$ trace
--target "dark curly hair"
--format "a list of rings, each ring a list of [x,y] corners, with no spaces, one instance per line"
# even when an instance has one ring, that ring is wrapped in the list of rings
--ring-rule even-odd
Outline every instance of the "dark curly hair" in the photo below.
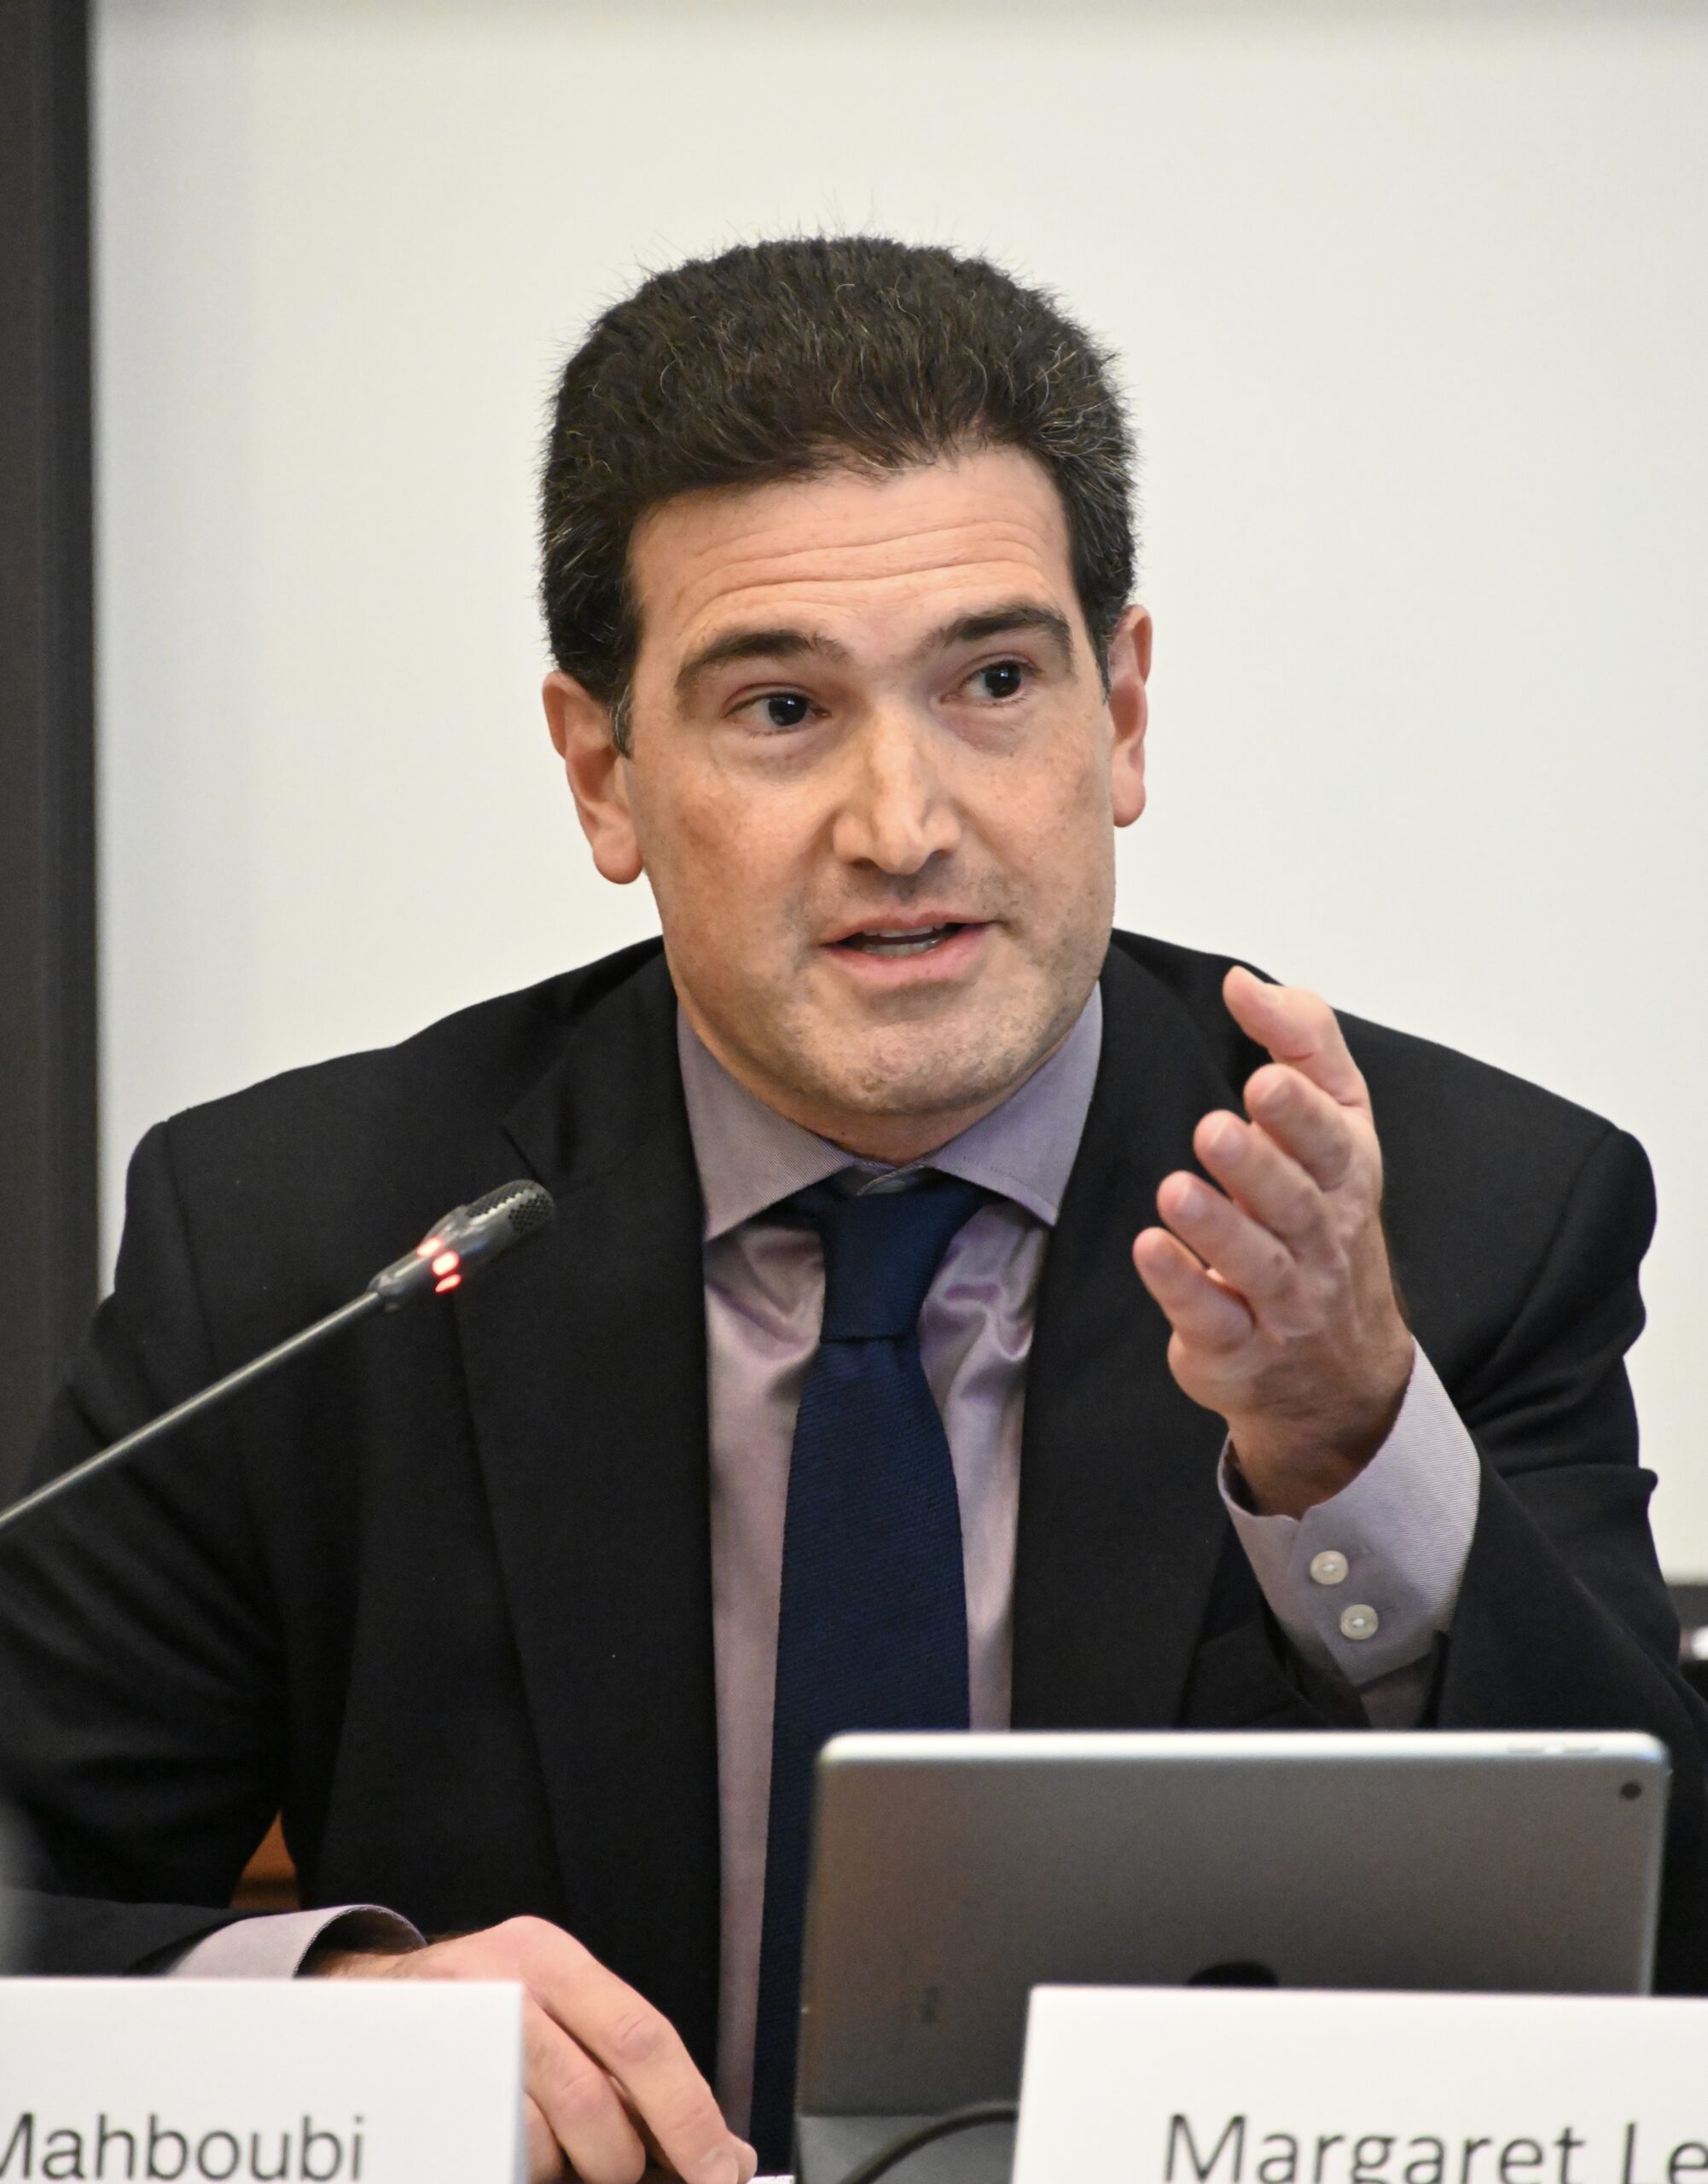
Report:
[[[1133,443],[1110,376],[1111,357],[1050,299],[983,259],[869,235],[759,241],[659,273],[602,316],[566,366],[556,398],[542,485],[543,604],[554,659],[611,711],[619,747],[629,747],[629,687],[640,634],[627,560],[634,528],[648,509],[692,490],[768,483],[842,465],[880,473],[927,462],[960,447],[1012,446],[1034,456],[1053,479],[1065,509],[1077,593],[1100,663],[1134,584]]]

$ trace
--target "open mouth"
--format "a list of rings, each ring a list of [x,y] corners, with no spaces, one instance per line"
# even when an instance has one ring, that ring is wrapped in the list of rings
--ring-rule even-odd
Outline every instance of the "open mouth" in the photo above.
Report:
[[[927,954],[969,928],[965,923],[950,921],[921,928],[863,931],[848,935],[831,944],[839,949],[883,957],[897,958]]]

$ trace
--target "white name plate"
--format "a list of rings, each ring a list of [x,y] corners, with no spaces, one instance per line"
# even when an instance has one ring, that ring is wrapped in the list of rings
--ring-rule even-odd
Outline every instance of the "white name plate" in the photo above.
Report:
[[[1014,2184],[1708,2184],[1708,2001],[1627,1998],[1045,1988],[1034,1992],[1029,2021]]]
[[[96,1979],[0,1981],[0,2184],[515,2184],[521,2160],[521,1995],[517,1986],[485,1984]]]

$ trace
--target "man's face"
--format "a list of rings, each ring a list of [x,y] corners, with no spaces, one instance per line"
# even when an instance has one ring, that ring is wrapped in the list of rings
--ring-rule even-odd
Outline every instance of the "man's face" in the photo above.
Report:
[[[839,470],[804,481],[682,497],[647,517],[630,549],[642,632],[632,694],[632,757],[615,757],[602,713],[569,677],[549,678],[547,709],[600,869],[613,880],[650,879],[677,991],[697,1032],[725,1066],[767,1104],[838,1143],[891,1160],[928,1151],[996,1105],[1060,1044],[1085,1002],[1105,955],[1113,909],[1113,831],[1143,808],[1142,756],[1149,624],[1133,609],[1118,630],[1106,699],[1072,581],[1065,516],[1047,473],[1021,452],[986,449],[876,479]]]

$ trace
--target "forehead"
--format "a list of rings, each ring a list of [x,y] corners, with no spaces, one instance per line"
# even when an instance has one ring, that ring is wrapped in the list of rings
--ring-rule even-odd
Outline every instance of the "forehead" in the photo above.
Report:
[[[845,469],[764,485],[679,496],[643,518],[631,545],[631,568],[640,613],[642,655],[676,655],[728,630],[751,624],[777,627],[808,619],[851,641],[938,624],[949,602],[1036,596],[1077,619],[1066,520],[1059,495],[1042,465],[1020,450],[982,449],[876,477]]]

